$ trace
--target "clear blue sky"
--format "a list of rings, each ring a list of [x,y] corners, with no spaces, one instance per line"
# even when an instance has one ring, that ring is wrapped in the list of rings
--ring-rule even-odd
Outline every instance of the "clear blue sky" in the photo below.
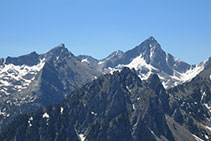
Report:
[[[44,53],[59,44],[64,43],[69,50],[76,55],[83,54],[90,55],[96,58],[101,59],[105,57],[115,50],[119,50],[126,51],[135,47],[150,36],[154,36],[161,45],[164,50],[185,61],[191,64],[196,64],[207,59],[211,56],[211,0],[0,0],[0,57],[17,56],[36,51],[39,53]]]

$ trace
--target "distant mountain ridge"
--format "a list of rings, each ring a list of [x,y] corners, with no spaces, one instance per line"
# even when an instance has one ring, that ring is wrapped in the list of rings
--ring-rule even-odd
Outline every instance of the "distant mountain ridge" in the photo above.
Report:
[[[62,101],[66,96],[70,94],[72,90],[81,86],[86,83],[91,81],[102,73],[88,67],[82,63],[70,52],[65,48],[64,43],[51,50],[45,54],[40,55],[35,52],[30,53],[30,54],[18,57],[8,57],[1,62],[0,69],[0,122],[0,127],[2,128],[12,119],[16,116],[22,113],[30,112],[46,105],[58,103]]]
[[[112,74],[116,71],[120,71],[126,67],[133,69],[141,80],[150,80],[153,74],[157,74],[164,87],[169,89],[176,86],[190,81],[201,72],[207,70],[211,65],[211,58],[197,65],[190,65],[174,57],[170,54],[163,51],[161,47],[154,37],[151,37],[142,43],[134,48],[125,52],[120,51],[116,51],[104,59],[98,60],[90,56],[82,55],[76,56],[67,49],[64,44],[61,44],[44,54],[38,54],[35,52],[25,55],[17,57],[9,57],[0,59],[0,132],[5,129],[10,122],[18,115],[34,111],[48,105],[59,103],[71,94],[72,91],[96,79],[103,74]]]
[[[134,48],[125,52],[119,51],[114,52],[110,55],[104,59],[98,61],[98,65],[97,66],[96,61],[93,63],[90,59],[90,64],[94,64],[97,70],[101,70],[104,73],[110,73],[117,70],[121,70],[124,67],[135,68],[135,69],[138,73],[141,79],[145,79],[145,80],[151,75],[149,74],[155,73],[159,76],[165,88],[170,88],[191,80],[193,78],[203,70],[206,66],[210,66],[210,63],[211,59],[205,61],[197,65],[189,65],[189,64],[182,61],[168,53],[162,50],[161,46],[160,45],[156,40],[154,37],[149,37],[149,38]],[[82,59],[86,59],[85,55]]]

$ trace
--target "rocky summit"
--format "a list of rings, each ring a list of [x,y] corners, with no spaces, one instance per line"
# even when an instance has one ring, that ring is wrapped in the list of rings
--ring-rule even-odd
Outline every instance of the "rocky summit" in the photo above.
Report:
[[[30,54],[18,57],[8,57],[1,62],[0,67],[0,122],[0,130],[2,129],[16,116],[23,113],[31,112],[41,107],[51,104],[59,103],[76,88],[81,86],[86,83],[91,81],[102,73],[88,67],[82,63],[70,52],[63,45],[59,45],[51,50],[45,54],[38,54],[34,52],[30,53]]]

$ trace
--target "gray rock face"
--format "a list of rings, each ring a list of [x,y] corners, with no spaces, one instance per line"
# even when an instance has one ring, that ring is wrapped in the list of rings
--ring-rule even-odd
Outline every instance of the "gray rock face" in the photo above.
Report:
[[[75,56],[65,48],[64,44],[57,46],[45,54],[38,54],[35,52],[19,57],[9,57],[5,59],[0,59],[0,131],[4,131],[0,136],[0,140],[78,140],[83,137],[87,140],[129,140],[193,140],[198,137],[204,140],[210,140],[211,136],[210,110],[211,76],[210,72],[211,62],[211,58],[197,65],[190,65],[177,59],[170,54],[164,52],[158,42],[152,37],[151,37],[133,49],[126,52],[118,51],[114,52],[106,58],[101,60],[97,60],[90,56]],[[39,109],[36,113],[32,113],[14,118],[18,115],[35,111]],[[15,118],[15,121],[6,129],[7,125]],[[98,78],[103,73],[107,74]],[[165,87],[170,89],[166,92]],[[177,87],[171,88],[177,84]]]
[[[150,74],[155,73],[159,76],[165,88],[170,88],[191,80],[194,77],[200,72],[207,66],[209,66],[209,61],[200,63],[202,64],[196,65],[190,65],[178,59],[170,54],[163,51],[159,43],[152,37],[150,37],[142,43],[134,48],[125,52],[126,53],[119,51],[113,53],[106,58],[102,60],[96,65],[95,66],[97,70],[101,70],[104,73],[111,73],[116,70],[120,70],[124,67],[135,68],[135,69],[138,73],[141,79],[147,80],[150,75]]]
[[[95,69],[99,70],[100,71],[102,70],[96,69],[98,68],[98,63],[100,62],[96,59],[90,56],[84,55],[80,55],[76,57],[78,58],[80,62],[84,63],[84,64],[89,66],[87,67],[93,68],[91,69]]]
[[[181,61],[175,60],[175,59],[172,55],[167,53],[162,50],[160,44],[152,37],[150,37],[150,38],[146,40],[138,46],[124,53],[122,52],[119,56],[118,54],[118,59],[116,59],[112,65],[114,66],[106,66],[109,67],[114,67],[120,64],[126,65],[130,63],[133,59],[141,55],[146,62],[147,64],[151,64],[152,66],[156,68],[160,71],[162,71],[170,75],[172,75],[174,69],[182,73],[183,72],[187,71],[190,67],[191,66],[186,63]],[[108,57],[107,61],[113,61],[113,58]],[[110,57],[112,55],[111,53]]]
[[[7,57],[6,60],[5,64],[12,64],[21,66],[22,65],[33,66],[39,63],[39,55],[35,52],[34,52],[30,53],[30,54],[18,57]]]
[[[171,97],[167,94],[160,81],[158,75],[151,75],[148,81],[141,81],[134,69],[132,71],[128,68],[123,68],[122,72],[114,72],[113,75],[108,74],[100,77],[92,82],[85,85],[79,89],[74,90],[72,94],[65,100],[61,104],[49,106],[41,109],[35,113],[33,113],[20,117],[14,121],[6,131],[0,135],[0,140],[13,140],[19,138],[20,140],[35,139],[39,140],[44,137],[47,140],[65,140],[72,138],[74,140],[81,140],[82,138],[86,140],[135,140],[185,140],[189,141],[196,140],[192,134],[195,134],[202,139],[206,140],[205,136],[199,136],[200,133],[210,138],[210,135],[201,130],[197,130],[197,135],[194,128],[191,130],[182,123],[187,120],[184,116],[178,104],[177,111],[171,114],[172,107],[168,105],[171,101]],[[70,130],[67,135],[66,129]],[[183,117],[183,121],[179,119]],[[50,134],[52,136],[45,136]],[[190,124],[190,119],[188,123]]]
[[[0,67],[0,125],[1,129],[7,125],[14,117],[22,113],[31,112],[41,107],[51,104],[59,103],[75,89],[81,86],[86,83],[91,81],[101,74],[101,73],[87,66],[82,63],[70,52],[61,44],[51,50],[45,54],[38,55],[37,53],[33,52],[27,55],[22,56],[18,57],[8,57],[5,62],[4,58],[2,64]]]
[[[185,83],[179,86],[169,89],[168,92],[171,96],[172,97],[174,97],[174,104],[171,104],[171,110],[172,116],[179,124],[184,126],[187,129],[193,134],[197,136],[203,140],[210,140],[211,138],[211,130],[210,132],[211,122],[210,123],[211,113],[210,109],[211,101],[211,81],[209,77],[211,74],[211,68],[208,68],[203,71],[191,81],[187,83]]]
[[[109,56],[104,59],[103,59],[99,62],[99,66],[97,66],[101,68],[101,72],[102,71],[107,68],[112,67],[114,67],[120,64],[120,61],[124,54],[124,52],[120,51],[116,51],[112,53],[109,55]]]

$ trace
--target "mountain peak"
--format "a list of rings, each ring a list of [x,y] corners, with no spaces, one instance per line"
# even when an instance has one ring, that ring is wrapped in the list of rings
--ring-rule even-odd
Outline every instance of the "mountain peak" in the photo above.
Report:
[[[62,44],[57,45],[57,46],[50,50],[51,51],[56,50],[59,51],[57,50],[62,50],[66,49],[65,46],[66,45],[62,43]]]
[[[123,51],[117,50],[119,51],[115,51],[110,54],[107,58],[121,57],[124,53]]]
[[[64,44],[61,44],[55,47],[45,54],[47,58],[47,60],[49,60],[53,59],[54,61],[55,58],[67,56],[72,56],[74,55],[70,52],[68,50],[65,46]]]
[[[151,36],[146,40],[154,41],[156,39],[152,36]]]
[[[156,46],[156,47],[160,46],[157,41],[153,36],[151,36],[143,42],[144,44],[151,48],[152,46]]]
[[[62,43],[58,45],[57,48],[64,48],[65,46],[66,45]]]

